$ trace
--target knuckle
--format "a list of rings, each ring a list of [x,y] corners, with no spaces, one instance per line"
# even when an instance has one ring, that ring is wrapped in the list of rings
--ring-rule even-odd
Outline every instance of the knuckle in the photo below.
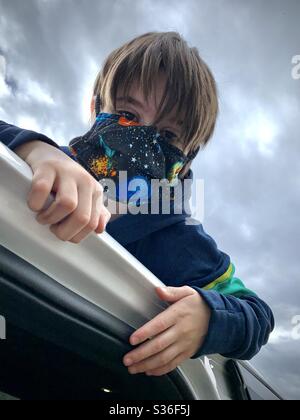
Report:
[[[183,305],[179,305],[175,308],[174,306],[174,314],[178,320],[182,320],[187,314],[190,310],[190,305],[181,304]]]
[[[184,324],[181,327],[181,336],[184,337],[189,336],[191,329],[192,328],[188,325]]]
[[[63,196],[58,199],[58,204],[65,209],[70,212],[73,212],[77,207],[77,201],[71,197],[67,196]]]
[[[92,188],[94,185],[95,181],[92,177],[87,171],[83,169],[80,175],[80,179],[82,183],[83,183],[85,187],[88,187]]]
[[[186,285],[184,286],[183,287],[183,291],[185,292],[189,292],[194,289],[190,289],[192,288]]]
[[[98,182],[95,181],[95,194],[100,197],[101,196],[103,195],[104,189],[102,185]]]
[[[164,320],[165,319],[161,319],[157,320],[157,327],[161,332],[161,330],[165,330],[166,328],[166,324]]]
[[[90,221],[90,215],[89,215],[86,213],[78,213],[76,216],[76,220],[81,226],[85,226],[89,225]]]
[[[91,230],[92,231],[96,230],[98,226],[98,220],[96,219],[92,219],[88,225],[88,226]]]
[[[60,160],[58,160],[52,156],[52,157],[47,158],[43,163],[43,167],[52,167],[56,169],[63,167],[63,166]]]
[[[48,159],[47,159],[46,163],[49,167],[50,166],[59,171],[67,172],[75,167],[73,160],[67,159],[69,158],[65,155],[63,155],[63,159],[57,159],[57,156],[53,157],[53,156]]]
[[[158,340],[155,344],[154,348],[155,352],[159,352],[163,350],[163,344],[161,340]]]
[[[49,188],[49,187],[48,183],[46,179],[40,178],[41,179],[34,180],[32,184],[32,188],[33,192],[47,192]]]

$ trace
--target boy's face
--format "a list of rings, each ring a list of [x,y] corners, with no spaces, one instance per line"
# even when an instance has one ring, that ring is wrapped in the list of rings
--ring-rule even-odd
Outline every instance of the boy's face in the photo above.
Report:
[[[155,86],[154,91],[147,102],[137,82],[133,83],[129,92],[128,99],[124,98],[123,91],[121,88],[117,93],[116,108],[113,112],[120,113],[129,113],[130,118],[144,125],[152,125],[156,119],[158,111],[158,107],[163,96],[166,80],[165,76],[161,74]],[[181,140],[181,132],[182,132],[180,119],[178,117],[175,110],[173,108],[172,112],[157,124],[157,128],[160,133],[168,138],[170,143],[182,150],[183,152],[184,150]],[[111,110],[104,108],[101,112],[111,112]]]

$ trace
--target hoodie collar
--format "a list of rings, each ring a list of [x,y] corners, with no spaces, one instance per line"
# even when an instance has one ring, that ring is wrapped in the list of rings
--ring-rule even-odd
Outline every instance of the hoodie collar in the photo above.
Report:
[[[125,246],[135,242],[144,238],[155,232],[170,226],[184,221],[191,216],[189,209],[188,203],[191,197],[191,183],[190,181],[189,186],[186,190],[182,200],[186,204],[182,206],[183,210],[180,214],[175,214],[173,201],[171,204],[171,210],[170,214],[142,214],[140,213],[136,215],[129,214],[123,215],[108,223],[106,230],[110,235],[122,245]],[[193,172],[190,170],[186,178],[193,181]]]

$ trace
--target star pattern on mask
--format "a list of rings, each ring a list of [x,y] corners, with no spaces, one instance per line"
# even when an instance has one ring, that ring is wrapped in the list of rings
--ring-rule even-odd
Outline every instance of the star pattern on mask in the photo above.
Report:
[[[144,176],[147,178],[151,176],[152,172],[159,178],[164,176],[164,172],[176,175],[176,155],[168,150],[157,131],[149,128],[133,127],[120,127],[118,121],[111,118],[104,123],[105,119],[100,122],[93,133],[91,132],[87,139],[91,144],[91,152],[88,153],[82,148],[84,152],[84,159],[86,160],[89,153],[98,160],[102,157],[106,169],[110,174],[114,173],[117,177],[117,171],[126,168],[130,177],[138,175]],[[98,141],[93,150],[92,149],[94,136]],[[99,145],[99,140],[98,135],[103,136],[103,140]]]

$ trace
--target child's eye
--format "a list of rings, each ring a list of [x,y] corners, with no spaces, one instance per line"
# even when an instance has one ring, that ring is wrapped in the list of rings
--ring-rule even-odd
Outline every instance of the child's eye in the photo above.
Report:
[[[117,111],[117,113],[121,116],[125,117],[126,119],[130,121],[134,121],[137,122],[138,120],[136,116],[132,113],[127,111],[124,111],[120,110],[122,111]]]

